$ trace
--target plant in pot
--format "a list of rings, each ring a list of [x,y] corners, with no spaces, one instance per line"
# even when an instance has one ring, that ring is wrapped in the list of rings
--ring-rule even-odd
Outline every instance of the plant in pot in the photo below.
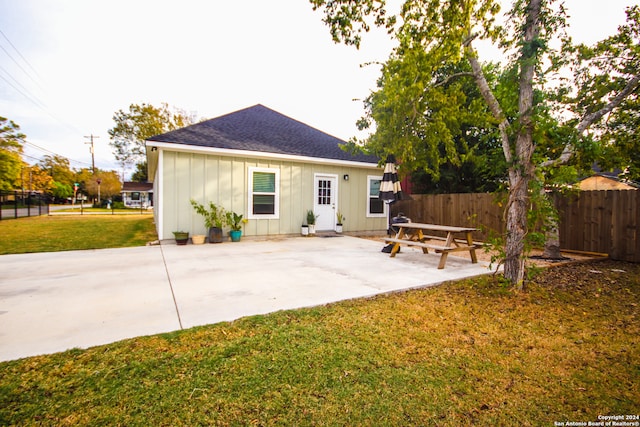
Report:
[[[223,232],[222,228],[226,221],[226,215],[224,209],[212,202],[209,202],[208,208],[192,199],[190,200],[191,204],[197,213],[203,217],[206,228],[207,227],[209,234],[209,243],[221,243],[223,240]]]
[[[181,231],[174,231],[173,234],[177,245],[186,245],[188,241],[189,237],[189,232]]]
[[[343,222],[345,219],[343,214],[339,211],[336,214],[337,219],[336,228],[336,232],[338,233],[342,233],[343,229]]]
[[[232,242],[239,242],[242,235],[242,225],[248,222],[248,219],[243,219],[243,215],[238,214],[234,212],[226,212],[226,220],[231,229],[229,233]]]
[[[315,222],[319,215],[315,215],[313,211],[308,209],[307,214],[307,223],[309,230],[309,234],[311,235],[315,234]]]

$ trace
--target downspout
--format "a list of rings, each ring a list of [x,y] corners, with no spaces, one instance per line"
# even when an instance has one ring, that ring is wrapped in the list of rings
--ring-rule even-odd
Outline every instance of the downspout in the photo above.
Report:
[[[157,165],[154,183],[154,191],[156,195],[154,203],[154,207],[156,211],[156,227],[159,241],[163,241],[164,237],[163,227],[164,219],[164,209],[163,180],[164,176],[163,169],[163,149],[158,149],[158,163]]]

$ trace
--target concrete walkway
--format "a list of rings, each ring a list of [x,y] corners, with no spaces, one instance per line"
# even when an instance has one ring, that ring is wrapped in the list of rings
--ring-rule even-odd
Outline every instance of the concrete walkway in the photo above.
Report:
[[[445,270],[437,270],[439,255],[423,255],[420,250],[405,247],[394,259],[381,252],[382,242],[345,236],[338,237],[290,238],[263,241],[249,240],[233,243],[178,246],[170,242],[160,246],[0,256],[0,361],[63,351],[74,347],[85,348],[134,337],[166,332],[281,310],[320,305],[342,300],[437,284],[445,281],[489,273],[487,263],[472,264],[468,258],[449,256]]]

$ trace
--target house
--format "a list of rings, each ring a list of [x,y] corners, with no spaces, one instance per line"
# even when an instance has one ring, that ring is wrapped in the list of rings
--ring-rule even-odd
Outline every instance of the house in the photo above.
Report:
[[[579,182],[579,188],[581,191],[604,190],[637,190],[640,186],[632,181],[624,181],[619,178],[617,173],[598,172],[598,173],[584,179]]]
[[[121,192],[124,205],[130,208],[149,208],[153,206],[153,183],[128,182],[124,182]]]
[[[299,234],[309,209],[317,215],[316,227],[317,231],[331,231],[336,229],[336,215],[338,211],[345,216],[343,228],[345,232],[376,232],[386,230],[388,206],[378,198],[378,191],[383,172],[376,157],[360,154],[350,154],[340,148],[341,140],[261,105],[251,107],[183,128],[149,138],[146,143],[148,174],[153,183],[155,220],[160,240],[170,238],[173,231],[186,230],[194,234],[207,234],[202,218],[196,214],[190,203],[190,198],[206,205],[211,202],[242,215],[249,221],[244,227],[244,234],[250,236]]]

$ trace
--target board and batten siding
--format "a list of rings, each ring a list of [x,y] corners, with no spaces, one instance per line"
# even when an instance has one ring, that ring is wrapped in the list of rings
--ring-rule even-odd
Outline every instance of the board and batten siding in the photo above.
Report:
[[[367,217],[367,181],[369,176],[382,176],[382,169],[374,167],[357,167],[264,159],[258,159],[162,150],[154,190],[161,196],[156,198],[156,214],[159,239],[173,238],[172,232],[177,230],[188,231],[192,234],[207,234],[202,217],[196,214],[190,203],[192,198],[206,206],[211,201],[225,208],[248,217],[249,167],[279,169],[279,219],[251,219],[243,226],[243,234],[249,236],[299,234],[301,226],[305,220],[307,210],[313,209],[314,193],[314,174],[338,175],[338,207],[345,217],[343,228],[344,232],[385,231],[388,219]],[[345,174],[349,174],[349,180],[342,179]]]

